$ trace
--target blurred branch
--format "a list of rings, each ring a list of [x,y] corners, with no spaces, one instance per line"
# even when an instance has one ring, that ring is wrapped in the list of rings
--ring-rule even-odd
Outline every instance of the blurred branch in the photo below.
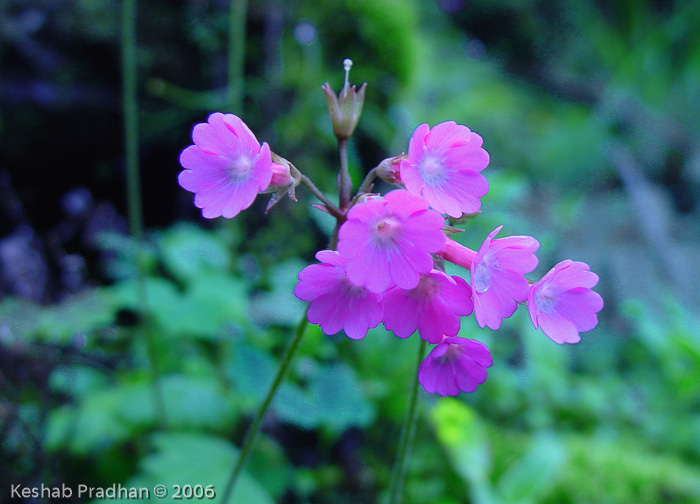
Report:
[[[153,78],[148,81],[146,85],[149,93],[156,97],[163,99],[176,105],[183,108],[209,111],[216,110],[228,99],[230,99],[230,88],[210,91],[196,91],[185,89],[163,79]]]
[[[147,304],[146,273],[143,228],[143,213],[141,201],[141,188],[139,166],[139,142],[137,88],[137,48],[135,31],[136,27],[136,0],[124,0],[122,14],[121,48],[122,53],[123,114],[127,171],[127,195],[129,228],[137,244],[136,257],[139,310],[142,314],[148,314]],[[153,384],[154,399],[162,427],[166,424],[165,406],[161,384],[154,331],[146,326],[146,337]]]
[[[231,0],[229,14],[228,55],[228,108],[234,113],[238,115],[243,115],[243,104],[245,80],[246,25],[248,0]]]
[[[415,372],[411,375],[412,385],[407,412],[402,429],[396,460],[392,469],[391,478],[388,494],[388,504],[400,504],[402,495],[407,463],[410,453],[414,437],[417,418],[417,400],[419,384],[417,377],[420,365],[425,355],[427,344],[426,340],[420,339]]]
[[[673,239],[669,232],[673,212],[660,193],[660,189],[647,180],[629,149],[621,145],[613,145],[607,152],[608,159],[622,181],[623,185],[631,200],[643,236],[654,256],[655,261],[660,267],[661,278],[666,279],[672,288],[679,289],[683,282],[680,277],[682,273],[673,259],[672,251]]]
[[[525,81],[544,89],[551,94],[557,97],[607,110],[615,114],[618,119],[635,129],[640,130],[652,131],[663,138],[666,143],[682,151],[688,151],[694,143],[693,136],[684,125],[680,124],[677,119],[659,110],[646,106],[641,102],[633,97],[622,94],[613,94],[604,82],[586,81],[569,76],[562,76],[556,70],[545,68],[522,73],[521,76]]]

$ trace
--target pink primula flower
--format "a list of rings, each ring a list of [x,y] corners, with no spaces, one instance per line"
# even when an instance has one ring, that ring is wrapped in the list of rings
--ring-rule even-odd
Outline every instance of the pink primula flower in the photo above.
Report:
[[[539,247],[539,242],[530,236],[513,236],[497,239],[493,239],[503,226],[499,226],[484,240],[471,264],[471,282],[475,317],[480,327],[487,326],[493,330],[500,329],[503,319],[511,316],[517,308],[517,303],[526,301],[529,293],[529,285],[524,275],[534,270],[538,262],[534,253]]]
[[[531,286],[528,302],[529,315],[535,328],[541,328],[548,337],[557,343],[576,343],[580,341],[579,332],[589,331],[598,324],[597,313],[604,307],[603,298],[598,294],[590,289],[598,283],[599,277],[589,270],[589,266],[582,262],[565,260],[554,267],[539,281]]]
[[[422,196],[427,199],[431,207],[439,212],[458,218],[464,213],[476,213],[481,205],[479,198],[484,196],[488,191],[488,182],[480,172],[489,164],[489,155],[482,147],[483,139],[477,134],[472,132],[465,126],[449,121],[438,124],[431,129],[428,124],[421,124],[414,132],[410,140],[407,158],[400,163],[400,178],[410,193]]]
[[[423,339],[434,344],[441,342],[444,336],[454,336],[459,332],[461,315],[469,315],[472,311],[471,290],[466,281],[456,276],[450,276],[440,271],[433,269],[430,273],[422,275],[419,284],[413,289],[406,290],[396,286],[387,291],[383,296],[384,312],[383,320],[386,328],[394,332],[398,337],[407,338],[417,330]]]
[[[222,217],[231,218],[250,206],[259,192],[268,189],[272,176],[272,164],[269,146],[265,142],[261,145],[247,126],[237,116],[230,114],[214,113],[209,116],[207,123],[200,123],[194,127],[192,135],[194,144],[184,149],[180,156],[180,163],[185,169],[179,174],[178,181],[183,188],[195,193],[195,206],[202,209],[202,215],[206,218]]]
[[[483,344],[475,340],[458,337],[448,337],[435,347],[420,365],[418,373],[418,380],[428,393],[437,393],[442,396],[457,396],[461,391],[470,393],[476,390],[479,384],[483,383],[487,377],[487,368],[491,366],[493,361],[488,348]]]
[[[340,227],[338,249],[342,257],[348,260],[346,271],[348,277],[353,284],[367,287],[371,291],[381,293],[394,284],[406,289],[412,289],[419,284],[420,274],[430,272],[434,263],[430,254],[437,252],[443,248],[446,238],[442,231],[444,220],[440,214],[428,208],[428,203],[422,198],[410,194],[402,189],[389,192],[383,199],[371,199],[352,207],[347,215],[348,220]]]
[[[312,323],[319,324],[324,333],[332,335],[343,329],[348,337],[355,339],[363,338],[369,328],[376,327],[382,319],[383,311],[380,294],[369,291],[364,287],[352,284],[345,274],[346,261],[335,251],[325,250],[317,253],[316,258],[322,263],[308,266],[299,273],[299,281],[294,290],[295,295],[301,300],[310,302],[307,319]]]

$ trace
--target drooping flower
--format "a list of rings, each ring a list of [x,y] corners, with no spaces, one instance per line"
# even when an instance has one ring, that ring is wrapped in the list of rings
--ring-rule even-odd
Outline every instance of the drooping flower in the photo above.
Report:
[[[442,216],[429,208],[426,201],[403,190],[390,191],[383,199],[371,199],[352,207],[347,215],[348,219],[340,228],[338,250],[342,256],[348,260],[346,271],[348,277],[353,284],[367,287],[371,291],[381,293],[394,284],[406,289],[412,289],[419,284],[420,274],[430,272],[434,264],[430,254],[438,251],[443,247],[446,239],[442,231],[444,220]]]
[[[195,193],[195,206],[202,209],[202,215],[206,218],[222,217],[231,218],[250,206],[259,192],[268,189],[272,176],[272,164],[269,146],[265,142],[261,145],[246,124],[233,114],[212,113],[206,123],[196,124],[192,134],[194,144],[184,149],[180,156],[180,163],[185,169],[179,174],[178,181],[183,188]]]
[[[529,293],[529,285],[524,275],[534,270],[538,262],[534,253],[539,247],[539,242],[531,236],[511,236],[498,239],[493,239],[503,226],[499,226],[484,240],[471,264],[471,283],[475,317],[480,327],[487,326],[493,330],[500,329],[503,319],[511,316],[517,308],[517,303],[526,301]]]
[[[324,333],[331,335],[343,329],[348,337],[355,339],[363,338],[369,328],[376,327],[382,319],[383,311],[380,295],[350,282],[345,273],[346,260],[335,251],[325,250],[317,253],[316,258],[322,263],[308,266],[299,273],[299,281],[294,290],[295,295],[301,300],[310,302],[307,319],[312,323],[319,324]]]
[[[483,344],[475,340],[458,337],[450,337],[445,339],[433,349],[420,365],[418,373],[418,380],[428,393],[437,393],[442,396],[457,396],[461,391],[469,393],[475,391],[479,384],[483,383],[487,377],[487,368],[491,366],[493,361],[488,348]]]
[[[458,218],[464,213],[476,213],[481,205],[479,198],[484,196],[488,191],[488,182],[480,172],[489,164],[489,155],[482,147],[483,139],[477,134],[472,132],[465,126],[456,124],[453,120],[435,125],[431,130],[428,124],[421,124],[414,132],[410,140],[407,159],[402,160],[400,170],[401,180],[412,194],[420,195],[427,199],[431,207],[439,212]]]
[[[383,295],[384,313],[383,321],[386,328],[394,332],[398,337],[407,338],[417,330],[423,339],[434,344],[441,342],[444,336],[454,336],[459,332],[461,315],[469,315],[472,311],[471,290],[466,281],[458,276],[450,276],[440,271],[433,269],[430,273],[422,275],[419,284],[413,289],[403,289],[397,286],[390,289]]]
[[[585,332],[594,328],[598,322],[596,313],[604,307],[603,298],[598,294],[590,289],[598,283],[599,277],[589,270],[589,266],[582,262],[565,260],[554,267],[540,280],[531,286],[528,301],[529,315],[535,328],[541,328],[548,337],[557,343],[576,343],[580,341],[579,332]]]

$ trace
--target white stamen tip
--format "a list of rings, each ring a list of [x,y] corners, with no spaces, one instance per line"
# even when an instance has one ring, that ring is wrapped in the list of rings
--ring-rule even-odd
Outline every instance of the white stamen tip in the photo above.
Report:
[[[349,72],[353,64],[352,60],[348,58],[347,58],[343,60],[343,64],[345,72],[345,85],[348,86],[349,80]]]

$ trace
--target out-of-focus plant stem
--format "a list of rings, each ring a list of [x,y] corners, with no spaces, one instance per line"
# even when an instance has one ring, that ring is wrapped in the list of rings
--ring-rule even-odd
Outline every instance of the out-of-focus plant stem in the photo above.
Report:
[[[401,500],[403,484],[405,477],[406,463],[410,454],[410,450],[415,432],[415,428],[417,417],[417,398],[419,385],[417,378],[418,369],[424,357],[426,346],[426,341],[422,339],[420,341],[415,372],[412,376],[413,387],[412,388],[407,411],[402,429],[396,460],[392,469],[391,479],[388,493],[389,495],[388,504],[399,504]]]
[[[139,167],[139,143],[137,85],[137,48],[135,32],[136,28],[136,0],[124,0],[122,6],[122,28],[121,33],[123,102],[122,100],[127,176],[127,201],[129,228],[136,244],[135,255],[140,313],[144,319],[148,316],[146,282],[146,269],[144,249],[143,215],[141,201],[141,189]],[[165,407],[161,384],[155,341],[155,332],[149,329],[146,321],[149,358],[152,376],[154,399],[161,426],[166,425]]]
[[[303,338],[308,323],[307,316],[306,310],[295,330],[293,339],[289,344],[282,358],[276,374],[272,383],[263,402],[259,408],[253,421],[245,435],[239,456],[224,490],[222,502],[229,503],[234,491],[236,481],[242,471],[255,443],[260,426],[269,407],[274,397],[286,374],[290,364]]]
[[[242,115],[242,108],[243,104],[245,80],[244,75],[245,54],[246,48],[245,40],[246,36],[246,24],[248,0],[231,0],[229,15],[228,60],[228,104],[232,112],[238,115]]]

